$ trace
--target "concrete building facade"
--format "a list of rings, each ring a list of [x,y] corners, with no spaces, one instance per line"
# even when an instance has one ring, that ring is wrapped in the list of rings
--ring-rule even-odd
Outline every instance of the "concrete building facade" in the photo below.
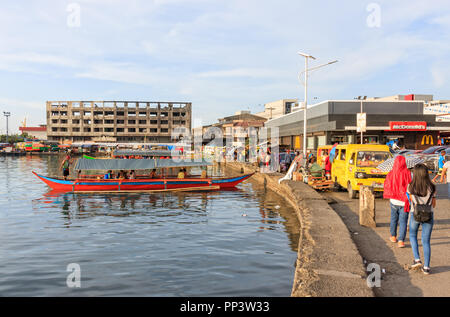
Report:
[[[257,116],[262,117],[268,120],[274,119],[284,115],[292,112],[298,101],[297,99],[282,99],[277,101],[267,103],[266,102],[264,111],[256,113],[254,114]]]
[[[363,110],[367,115],[366,127],[367,131],[363,133],[363,143],[379,143],[383,144],[392,139],[400,139],[400,144],[409,149],[423,149],[438,144],[440,134],[450,131],[450,122],[437,122],[435,114],[424,114],[424,101],[408,101],[348,100],[328,100],[308,107],[307,114],[307,149],[316,149],[321,145],[340,143],[361,143],[360,134],[357,130],[356,114],[360,112],[362,102]],[[292,149],[303,149],[303,110],[298,110],[288,114],[268,121],[264,124],[268,129],[278,128],[280,146]]]
[[[172,128],[183,127],[191,131],[192,112],[191,103],[179,102],[157,102],[135,101],[47,101],[46,109],[47,117],[47,132],[48,140],[58,141],[63,143],[80,142],[98,142],[143,143],[152,142],[167,143],[176,141],[171,139]]]

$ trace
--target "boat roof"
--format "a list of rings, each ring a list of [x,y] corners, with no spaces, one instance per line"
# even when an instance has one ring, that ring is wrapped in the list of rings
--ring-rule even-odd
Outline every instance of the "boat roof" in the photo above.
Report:
[[[129,156],[133,155],[144,156],[159,156],[157,157],[164,156],[172,156],[170,150],[115,150],[113,153],[114,156]]]
[[[162,159],[100,159],[102,160],[79,158],[76,163],[74,170],[143,170],[163,168],[182,167],[198,167],[212,165],[212,162],[204,160],[200,161],[190,160],[186,161],[184,160]]]

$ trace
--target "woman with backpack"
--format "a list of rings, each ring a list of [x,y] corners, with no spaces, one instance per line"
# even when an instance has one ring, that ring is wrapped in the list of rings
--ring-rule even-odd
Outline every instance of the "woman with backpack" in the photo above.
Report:
[[[406,193],[408,185],[411,181],[411,173],[407,167],[405,157],[399,155],[395,157],[393,168],[387,175],[384,184],[384,190],[383,197],[390,200],[391,213],[390,230],[390,241],[394,243],[398,242],[398,247],[402,248],[406,246],[404,242],[406,236],[409,212],[409,201]],[[398,239],[397,236],[397,226],[399,226]]]
[[[436,188],[429,176],[428,169],[424,164],[419,164],[414,167],[412,181],[408,187],[408,191],[412,214],[409,225],[409,232],[411,245],[414,257],[413,268],[422,266],[418,246],[417,238],[419,226],[422,225],[422,242],[424,257],[424,264],[421,271],[425,274],[430,274],[430,259],[431,255],[430,240],[432,230],[434,221],[433,216],[433,209],[436,205],[436,200],[435,196]]]

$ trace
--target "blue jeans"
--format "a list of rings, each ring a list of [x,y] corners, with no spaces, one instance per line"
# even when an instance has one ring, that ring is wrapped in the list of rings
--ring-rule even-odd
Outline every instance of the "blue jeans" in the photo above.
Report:
[[[397,237],[398,241],[404,241],[406,236],[407,226],[409,213],[405,212],[404,210],[404,206],[400,206],[390,203],[391,211],[390,232],[391,236]],[[397,227],[399,224],[399,231],[398,238],[397,235]]]
[[[417,237],[418,233],[419,226],[422,225],[422,242],[424,257],[424,266],[429,268],[430,262],[431,253],[430,240],[431,234],[434,222],[433,216],[429,222],[420,223],[415,221],[412,214],[410,221],[409,228],[409,233],[411,245],[413,251],[414,259],[416,260],[420,259],[420,254],[419,254]]]

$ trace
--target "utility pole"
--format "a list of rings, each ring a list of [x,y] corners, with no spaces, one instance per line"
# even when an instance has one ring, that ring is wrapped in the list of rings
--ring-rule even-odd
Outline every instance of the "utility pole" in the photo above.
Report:
[[[337,60],[308,69],[308,59],[310,58],[315,60],[316,58],[308,54],[300,52],[297,53],[305,58],[304,85],[304,99],[303,120],[303,151],[304,157],[306,157],[307,137],[306,139],[307,129],[307,118],[306,114],[307,108],[307,86],[308,72],[322,67],[328,65],[332,64],[337,62]],[[300,80],[300,76],[302,73],[299,74],[299,78]]]
[[[8,123],[8,119],[10,115],[10,112],[6,112],[4,111],[3,113],[6,118],[6,143],[8,143],[8,132],[9,128]]]

